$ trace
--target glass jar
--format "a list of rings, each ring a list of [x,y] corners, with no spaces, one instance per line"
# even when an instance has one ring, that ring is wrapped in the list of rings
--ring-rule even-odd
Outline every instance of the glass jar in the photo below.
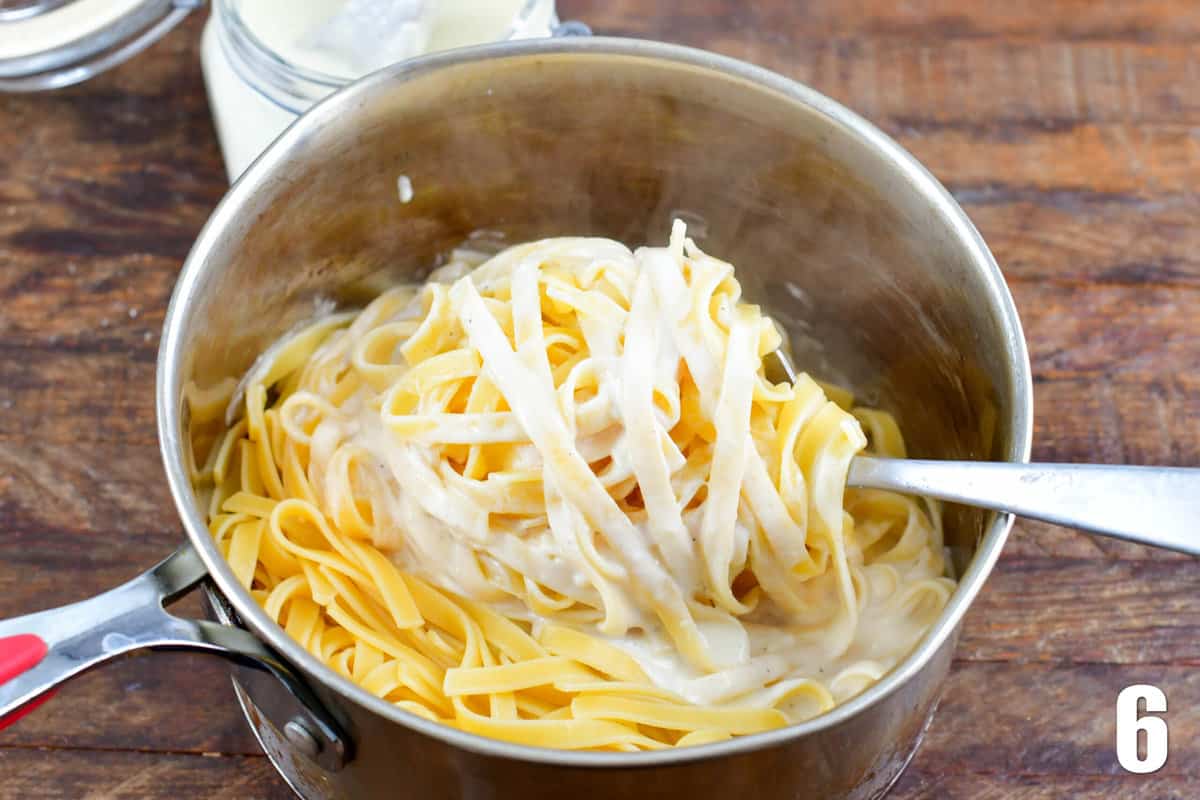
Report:
[[[0,0],[0,92],[31,92],[58,88],[81,82],[124,61],[143,50],[180,22],[205,0]]]
[[[201,57],[206,86],[228,175],[232,182],[298,116],[321,99],[372,70],[359,63],[363,48],[344,46],[346,53],[325,47],[318,52],[303,42],[346,4],[347,0],[215,0],[202,36]],[[204,6],[204,0],[0,0],[0,92],[40,91],[75,84],[125,61],[153,43],[198,7]],[[432,10],[419,51],[409,50],[411,55],[477,44],[555,35],[589,33],[581,23],[558,24],[554,0],[426,0]]]
[[[298,116],[321,99],[365,73],[334,51],[319,53],[298,43],[305,30],[319,24],[336,9],[337,1],[306,3],[303,8],[292,0],[213,0],[213,11],[203,33],[202,60],[205,81],[229,178],[232,182]],[[549,36],[559,30],[554,0],[434,0],[434,12],[423,53],[490,42]]]

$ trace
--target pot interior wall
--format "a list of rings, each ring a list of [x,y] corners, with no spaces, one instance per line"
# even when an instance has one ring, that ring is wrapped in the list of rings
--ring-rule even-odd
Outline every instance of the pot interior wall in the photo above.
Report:
[[[914,457],[1011,458],[1016,453],[1010,422],[1015,394],[1000,312],[956,231],[913,186],[912,177],[832,118],[777,91],[694,65],[593,52],[516,55],[411,72],[407,80],[378,81],[350,107],[314,112],[322,122],[248,172],[256,192],[236,191],[184,330],[183,381],[207,387],[242,373],[264,347],[327,300],[358,306],[393,282],[420,280],[446,251],[480,230],[512,242],[553,235],[598,234],[633,244],[664,242],[675,214],[691,221],[690,233],[705,250],[735,264],[748,297],[763,304],[789,329],[798,367],[855,389],[863,398],[896,412]],[[984,515],[958,510],[949,521],[948,538],[965,558],[983,529]],[[402,203],[396,183],[402,174],[410,179],[414,197]]]

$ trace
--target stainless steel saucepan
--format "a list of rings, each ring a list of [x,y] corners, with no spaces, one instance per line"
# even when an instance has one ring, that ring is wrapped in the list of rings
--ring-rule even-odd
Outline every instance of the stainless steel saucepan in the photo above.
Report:
[[[1024,462],[1029,456],[1032,413],[1030,369],[1018,317],[994,259],[958,205],[916,161],[876,128],[818,93],[770,72],[717,55],[654,42],[596,38],[506,44],[434,55],[372,75],[321,104],[290,128],[230,191],[204,228],[185,264],[166,319],[158,364],[157,406],[162,458],[189,543],[149,573],[102,597],[0,624],[0,716],[22,708],[80,670],[131,651],[173,648],[209,651],[236,661],[235,682],[247,718],[285,780],[307,798],[591,798],[638,797],[871,798],[886,792],[913,753],[942,689],[962,617],[993,566],[1012,523],[1010,516],[952,506],[947,515],[947,538],[960,582],[941,618],[911,655],[874,687],[822,717],[788,728],[701,747],[637,754],[559,752],[487,740],[419,719],[341,678],[288,638],[239,584],[211,540],[191,486],[185,450],[185,385],[207,388],[243,374],[258,352],[325,301],[357,306],[392,282],[420,280],[443,252],[480,229],[516,241],[561,234],[598,234],[633,243],[665,241],[672,216],[682,216],[705,249],[736,264],[745,290],[788,328],[796,362],[820,377],[840,382],[897,415],[914,457]],[[208,588],[216,621],[178,620],[162,607],[197,584]],[[396,190],[403,175],[414,194],[404,203]]]

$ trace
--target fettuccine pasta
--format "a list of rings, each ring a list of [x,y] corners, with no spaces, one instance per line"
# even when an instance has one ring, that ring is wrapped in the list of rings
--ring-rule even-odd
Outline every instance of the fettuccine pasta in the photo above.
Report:
[[[630,249],[607,239],[557,238],[512,247],[490,258],[460,250],[425,285],[395,287],[358,312],[326,315],[270,347],[238,386],[187,387],[194,480],[207,499],[211,532],[238,579],[287,633],[334,671],[409,712],[471,732],[534,746],[607,750],[642,750],[707,743],[776,728],[821,714],[870,686],[907,654],[939,614],[954,586],[944,556],[939,508],[901,495],[844,488],[849,461],[862,450],[903,457],[904,441],[890,414],[853,405],[851,394],[802,375],[791,386],[766,379],[760,360],[781,345],[780,331],[759,308],[744,301],[732,266],[700,252],[677,221],[667,247]]]

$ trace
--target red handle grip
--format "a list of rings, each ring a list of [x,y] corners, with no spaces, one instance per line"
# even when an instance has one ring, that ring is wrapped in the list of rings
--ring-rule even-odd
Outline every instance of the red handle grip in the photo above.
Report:
[[[48,652],[48,645],[39,637],[32,634],[19,635],[0,638],[0,684],[8,681],[39,664]],[[0,718],[0,731],[13,724],[31,712],[51,697],[54,692],[47,692],[6,716]]]

